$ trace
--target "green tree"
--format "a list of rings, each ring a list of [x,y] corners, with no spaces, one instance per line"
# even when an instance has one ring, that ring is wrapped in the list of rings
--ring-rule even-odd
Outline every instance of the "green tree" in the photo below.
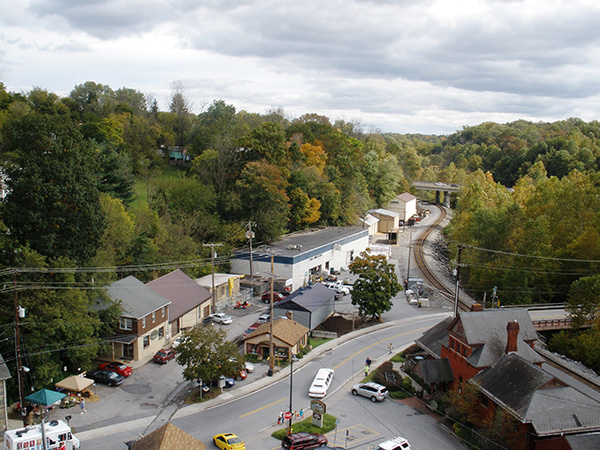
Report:
[[[226,341],[226,331],[210,326],[196,326],[185,332],[181,343],[177,348],[177,362],[184,367],[182,376],[189,381],[203,380],[208,385],[222,375],[236,377],[244,366],[244,359],[233,342]]]
[[[264,161],[251,162],[247,164],[236,183],[236,187],[241,200],[243,218],[257,223],[256,232],[257,240],[271,241],[283,235],[287,227],[290,207],[288,203],[289,198],[286,192],[287,182],[278,168]]]
[[[80,264],[89,260],[97,251],[106,224],[99,202],[99,179],[93,149],[82,137],[73,123],[57,115],[43,115],[33,112],[8,122],[3,128],[2,150],[6,158],[3,164],[8,180],[9,193],[5,199],[4,220],[14,236],[23,244],[29,244],[31,248],[48,257],[64,256]]]
[[[382,314],[387,311],[391,310],[393,305],[391,299],[402,289],[398,281],[395,271],[394,265],[387,262],[386,257],[381,255],[370,255],[366,252],[362,252],[359,257],[355,258],[349,266],[349,269],[352,274],[358,275],[358,278],[354,284],[352,292],[352,305],[359,307],[359,315],[363,317],[369,315],[374,320],[380,320]]]
[[[574,329],[578,329],[582,326],[590,321],[600,321],[600,275],[595,275],[578,278],[570,287],[567,302],[565,307],[572,321],[572,325]]]

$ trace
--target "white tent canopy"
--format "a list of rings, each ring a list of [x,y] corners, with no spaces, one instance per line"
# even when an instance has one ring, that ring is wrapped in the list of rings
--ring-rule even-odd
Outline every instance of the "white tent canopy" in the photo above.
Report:
[[[84,377],[82,376],[75,375],[68,377],[57,383],[54,385],[59,388],[75,392],[80,392],[86,389],[90,386],[94,384],[93,380]]]

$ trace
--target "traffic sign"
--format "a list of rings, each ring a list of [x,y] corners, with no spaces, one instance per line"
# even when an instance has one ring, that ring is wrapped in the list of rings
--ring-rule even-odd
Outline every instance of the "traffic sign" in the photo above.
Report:
[[[292,413],[288,411],[289,412],[284,412],[284,419],[287,420],[291,419],[292,417]]]

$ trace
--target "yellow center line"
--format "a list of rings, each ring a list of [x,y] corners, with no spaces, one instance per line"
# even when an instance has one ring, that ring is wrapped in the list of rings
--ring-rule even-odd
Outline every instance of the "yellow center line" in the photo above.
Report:
[[[283,401],[288,399],[285,397],[266,405],[262,407],[246,413],[239,416],[239,418],[243,418],[266,409]]]
[[[333,368],[336,370],[344,364],[352,359],[364,351],[382,343],[380,342],[376,342],[359,350],[345,359]],[[428,329],[432,327],[423,327],[421,328],[401,333],[390,337],[389,339],[392,339],[401,336],[420,331]]]

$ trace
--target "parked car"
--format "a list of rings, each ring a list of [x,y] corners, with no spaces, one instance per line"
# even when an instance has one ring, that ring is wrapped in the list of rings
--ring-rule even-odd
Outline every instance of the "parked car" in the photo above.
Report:
[[[215,446],[223,450],[245,450],[245,445],[235,434],[231,433],[222,433],[224,434],[213,435],[213,442]]]
[[[221,375],[218,379],[214,379],[212,383],[213,387],[219,387],[219,381],[224,379],[225,383],[224,387],[227,388],[233,387],[235,385],[235,381],[233,378],[224,376],[225,375]]]
[[[239,382],[240,381],[245,380],[247,377],[247,371],[244,369],[242,369],[239,373],[237,378]]]
[[[342,283],[338,281],[336,282],[324,282],[323,284],[327,287],[341,292],[345,295],[348,295],[350,292],[350,288]]]
[[[283,439],[281,444],[282,448],[290,450],[295,450],[314,449],[318,447],[325,446],[328,442],[327,438],[320,434],[312,434],[304,432],[299,432],[288,435]]]
[[[411,450],[411,446],[405,438],[398,436],[398,437],[388,440],[384,442],[380,443],[376,450]]]
[[[360,395],[371,399],[372,402],[383,401],[388,397],[388,389],[384,386],[377,383],[371,382],[366,383],[359,383],[353,386],[351,393],[355,396]]]
[[[124,381],[125,377],[113,371],[101,369],[97,369],[89,372],[84,376],[97,382],[105,384],[108,386],[115,386],[119,385]]]
[[[273,302],[277,302],[282,300],[286,297],[284,295],[278,292],[273,292]],[[265,291],[267,292],[263,293],[261,298],[264,303],[269,303],[270,301],[270,291]]]
[[[171,348],[176,349],[182,342],[184,338],[183,336],[180,336],[173,341],[171,345]]]
[[[270,314],[263,314],[258,317],[257,322],[262,324],[263,323],[268,323],[270,320]]]
[[[255,330],[262,324],[260,323],[256,322],[247,329],[245,331],[242,336],[243,339]]]
[[[309,396],[316,398],[323,398],[327,395],[327,391],[330,386],[334,376],[334,370],[327,368],[319,369],[313,381],[309,390]]]
[[[172,349],[161,349],[155,354],[153,358],[154,362],[161,364],[165,364],[172,359],[174,359],[176,355],[175,351]]]
[[[129,377],[132,373],[132,368],[124,364],[119,362],[114,361],[112,362],[106,362],[99,365],[99,369],[107,370],[115,372],[124,377]]]
[[[245,369],[247,373],[251,373],[255,370],[255,366],[251,363],[247,361],[245,363]]]
[[[216,313],[212,315],[212,320],[213,322],[225,325],[231,324],[233,322],[231,317],[223,313]]]

